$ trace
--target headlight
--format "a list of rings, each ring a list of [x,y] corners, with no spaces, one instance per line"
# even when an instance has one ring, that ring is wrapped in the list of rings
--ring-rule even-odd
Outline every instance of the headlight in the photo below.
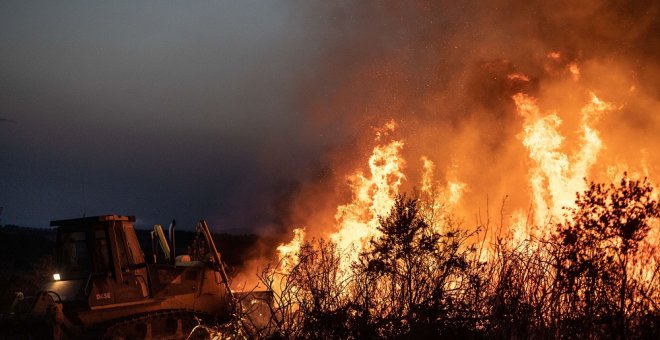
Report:
[[[59,273],[55,273],[54,275],[53,273],[53,278],[56,282],[57,281],[61,280],[60,274]]]

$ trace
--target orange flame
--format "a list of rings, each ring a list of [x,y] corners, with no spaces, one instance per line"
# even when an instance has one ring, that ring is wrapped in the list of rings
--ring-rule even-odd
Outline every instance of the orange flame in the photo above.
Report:
[[[303,243],[304,242],[305,232],[303,228],[298,228],[294,229],[294,235],[292,240],[288,243],[279,245],[277,248],[278,256],[280,260],[280,269],[285,272],[290,272],[293,267],[298,261],[298,254]]]
[[[580,149],[571,157],[565,153],[560,151],[565,138],[557,131],[562,121],[556,113],[542,114],[535,99],[523,93],[517,93],[513,97],[518,112],[524,119],[523,130],[519,137],[529,152],[529,156],[533,163],[529,171],[531,192],[534,211],[534,224],[541,226],[549,222],[553,219],[561,219],[563,215],[563,207],[573,207],[576,192],[582,192],[585,188],[584,178],[586,178],[591,167],[595,164],[598,154],[603,147],[598,131],[593,128],[592,124],[605,112],[614,109],[612,105],[602,101],[592,93],[591,102],[582,108],[580,129],[582,133],[580,139]]]
[[[353,198],[352,202],[338,207],[335,216],[338,230],[330,235],[330,239],[337,244],[340,251],[346,251],[349,255],[347,259],[348,264],[356,259],[360,251],[364,250],[369,239],[378,235],[378,217],[387,215],[393,206],[395,197],[398,193],[401,184],[405,177],[402,170],[405,164],[400,155],[400,151],[404,144],[400,141],[393,141],[387,144],[376,146],[369,160],[369,173],[366,177],[360,170],[349,177],[353,193]]]
[[[525,93],[517,93],[512,97],[518,114],[523,120],[521,131],[517,136],[527,151],[529,196],[531,200],[531,212],[516,206],[508,219],[510,237],[514,245],[547,235],[551,229],[544,227],[551,223],[561,221],[566,218],[564,208],[574,207],[575,193],[584,191],[586,184],[584,179],[590,177],[600,153],[605,147],[595,124],[604,114],[615,109],[613,105],[602,100],[590,92],[590,101],[579,110],[578,137],[575,143],[576,149],[570,150],[564,145],[567,138],[559,132],[562,120],[557,112],[542,112],[537,99]],[[386,140],[397,127],[393,120],[375,130],[375,145],[368,160],[368,171],[356,171],[347,177],[352,193],[351,201],[336,208],[334,228],[325,234],[337,247],[342,254],[340,268],[346,270],[362,251],[368,250],[370,239],[379,236],[379,217],[388,215],[406,177],[403,171],[406,163],[401,154],[404,144],[402,140]],[[436,166],[431,159],[422,155],[420,193],[422,213],[435,228],[442,229],[446,213],[457,206],[469,186],[460,180],[455,164],[446,169],[446,183],[442,184],[434,179]],[[292,241],[277,247],[282,270],[288,272],[297,261],[297,254],[304,241],[305,233],[303,229],[296,229]],[[579,81],[580,71],[577,63],[571,63],[566,68],[575,81]],[[611,167],[613,180],[626,169],[625,165],[617,164]],[[521,73],[508,75],[511,80],[529,81],[529,77]],[[660,239],[660,232],[654,230],[648,237],[656,243]],[[554,60],[561,58],[560,52],[550,52],[547,57]],[[642,160],[643,173],[648,176],[648,165]],[[480,255],[487,258],[488,249]]]
[[[341,268],[345,270],[358,258],[359,254],[368,248],[369,240],[380,235],[378,228],[379,224],[379,217],[386,216],[392,208],[401,185],[406,178],[403,172],[406,163],[400,154],[405,142],[398,140],[393,140],[387,143],[376,145],[368,161],[370,171],[366,174],[359,170],[347,177],[352,190],[352,202],[338,206],[335,214],[336,230],[329,234],[329,238],[337,245],[337,249],[343,254]],[[425,199],[434,205],[430,208],[435,217],[432,221],[435,227],[442,228],[443,208],[456,205],[467,188],[466,184],[459,180],[454,170],[448,172],[446,186],[442,187],[436,184],[433,178],[434,163],[426,157],[421,157],[423,169],[421,187],[421,192]],[[304,240],[304,230],[295,228],[293,240],[278,247],[278,251],[282,270],[288,271],[297,259],[297,255]],[[397,127],[393,122],[389,122],[381,128],[376,130],[376,142],[381,141],[387,133],[392,131]]]

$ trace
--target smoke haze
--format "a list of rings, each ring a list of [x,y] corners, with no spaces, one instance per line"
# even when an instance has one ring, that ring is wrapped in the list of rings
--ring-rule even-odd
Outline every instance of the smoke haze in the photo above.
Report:
[[[510,97],[520,91],[536,96],[543,111],[558,111],[568,154],[575,147],[580,108],[588,102],[591,91],[618,108],[597,122],[605,147],[592,176],[600,176],[618,163],[652,175],[657,172],[659,136],[659,5],[653,1],[529,1],[285,2],[277,3],[249,1],[195,4],[150,2],[77,3],[56,4],[17,1],[0,4],[0,87],[1,117],[21,124],[0,124],[0,205],[5,206],[2,222],[42,226],[50,219],[107,213],[136,214],[140,224],[166,223],[173,216],[191,227],[198,218],[207,218],[216,231],[245,231],[280,232],[304,225],[318,234],[332,226],[336,207],[352,198],[344,176],[363,168],[374,144],[375,129],[393,118],[399,125],[393,137],[404,141],[403,155],[407,163],[404,191],[419,185],[422,154],[435,161],[437,181],[453,176],[468,185],[459,213],[469,219],[489,201],[499,203],[506,194],[509,209],[529,207],[530,199],[526,181],[530,159],[519,138],[522,122]],[[514,73],[525,74],[529,81],[507,77]],[[569,71],[572,64],[579,66],[578,79]]]

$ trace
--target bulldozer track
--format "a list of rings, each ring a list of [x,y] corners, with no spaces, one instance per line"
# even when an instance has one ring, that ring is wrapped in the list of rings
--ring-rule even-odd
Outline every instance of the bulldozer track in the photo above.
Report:
[[[115,340],[122,339],[164,339],[162,340],[186,339],[194,327],[201,323],[209,323],[213,321],[213,316],[193,310],[181,309],[161,311],[132,316],[128,318],[117,320],[108,326],[102,338]]]

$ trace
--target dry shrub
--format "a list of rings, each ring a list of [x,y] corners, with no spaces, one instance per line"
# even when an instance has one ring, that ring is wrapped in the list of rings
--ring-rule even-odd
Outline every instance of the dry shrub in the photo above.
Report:
[[[647,181],[633,181],[624,177],[618,185],[591,184],[588,190],[577,195],[576,208],[567,211],[567,222],[556,225],[556,231],[542,238],[530,238],[517,245],[499,236],[490,244],[470,243],[481,227],[471,234],[459,225],[445,222],[440,229],[421,214],[419,199],[398,196],[389,216],[381,217],[379,229],[381,236],[373,239],[350,268],[342,268],[341,261],[344,255],[332,242],[321,240],[308,241],[301,249],[294,267],[286,273],[278,271],[278,266],[266,267],[260,278],[263,284],[275,292],[267,334],[271,337],[292,338],[457,338],[603,338],[658,337],[660,331],[659,288],[660,271],[657,239],[646,239],[650,229],[656,228],[660,211],[653,195],[653,189]],[[489,256],[481,257],[484,247],[488,248]]]

